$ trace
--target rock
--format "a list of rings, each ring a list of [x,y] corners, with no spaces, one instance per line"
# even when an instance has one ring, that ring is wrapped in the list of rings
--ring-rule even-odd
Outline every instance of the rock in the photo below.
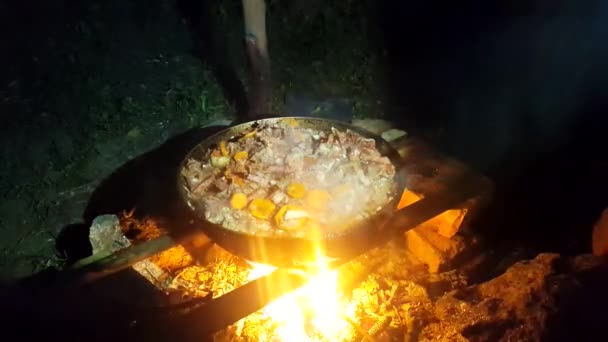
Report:
[[[353,119],[352,124],[357,127],[362,128],[378,135],[380,135],[384,132],[389,130],[395,128],[394,124],[388,121],[380,119]]]
[[[397,139],[405,137],[407,134],[405,131],[397,129],[390,129],[381,133],[381,137],[388,142],[391,142],[397,140]]]
[[[456,236],[450,239],[440,235],[434,231],[434,227],[423,224],[423,225],[409,231],[405,235],[405,244],[407,251],[419,261],[427,265],[429,272],[434,273],[445,271],[458,256],[464,252],[467,245],[464,238]]]
[[[608,255],[608,207],[602,213],[600,217],[593,227],[592,236],[592,251],[594,255],[599,256],[604,255]]]
[[[114,215],[103,215],[95,218],[90,229],[89,238],[93,251],[93,255],[98,255],[101,257],[110,255],[120,250],[131,246],[131,242],[124,234],[121,228],[119,218]],[[152,283],[158,282],[167,278],[168,274],[163,270],[162,266],[157,265],[153,260],[159,256],[155,256],[133,264],[132,268],[145,278]],[[158,255],[164,255],[166,251]]]
[[[124,236],[121,229],[118,217],[114,215],[103,215],[95,218],[92,223],[89,234],[89,238],[92,248],[92,255],[109,255],[115,252],[131,245],[130,241]]]
[[[562,257],[556,254],[541,254],[532,260],[518,262],[512,266],[502,275],[484,283],[449,292],[438,299],[434,305],[434,313],[437,320],[421,329],[418,335],[419,340],[435,340],[449,336],[448,340],[491,341],[511,341],[596,340],[591,337],[602,336],[608,323],[608,316],[605,312],[608,296],[605,289],[608,284],[608,268],[605,260],[588,255],[571,258]]]

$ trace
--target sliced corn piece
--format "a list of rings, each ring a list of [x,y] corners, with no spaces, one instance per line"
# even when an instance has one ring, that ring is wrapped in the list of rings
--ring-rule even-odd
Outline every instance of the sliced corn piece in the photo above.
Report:
[[[239,139],[239,141],[247,139],[252,137],[255,136],[256,132],[255,130],[253,131],[252,131],[246,134]]]
[[[274,212],[276,207],[274,203],[267,199],[253,199],[249,204],[249,210],[252,215],[257,218],[265,220],[270,218]]]
[[[219,145],[220,151],[223,157],[224,156],[228,156],[229,154],[229,153],[226,147],[226,141],[220,141]]]
[[[291,197],[297,199],[303,198],[306,194],[306,190],[305,186],[301,183],[291,183],[287,186],[286,193]]]
[[[248,152],[246,151],[240,151],[234,154],[234,160],[238,161],[242,160],[246,160],[248,157]]]
[[[242,193],[236,193],[232,195],[230,202],[231,206],[235,209],[239,209],[239,210],[244,208],[247,206],[248,200],[246,195]]]
[[[308,213],[302,208],[298,206],[292,205],[284,205],[278,212],[275,216],[275,221],[278,227],[285,230],[291,230],[300,229],[306,226],[308,221],[309,217]]]

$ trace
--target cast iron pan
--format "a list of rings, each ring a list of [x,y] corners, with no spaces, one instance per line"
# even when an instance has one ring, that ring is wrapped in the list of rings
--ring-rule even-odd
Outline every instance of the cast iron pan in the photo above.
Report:
[[[294,119],[298,121],[300,127],[307,127],[330,132],[332,126],[343,131],[348,129],[368,138],[373,138],[376,142],[376,147],[381,154],[389,158],[396,168],[396,187],[392,202],[387,204],[375,215],[367,219],[339,234],[326,234],[317,239],[287,237],[259,236],[231,230],[210,222],[205,219],[202,208],[189,198],[184,177],[178,171],[177,184],[182,203],[193,212],[197,225],[217,244],[228,251],[249,261],[273,265],[281,267],[299,267],[313,263],[317,260],[319,251],[326,257],[332,260],[340,260],[357,254],[371,246],[386,233],[385,224],[392,216],[400,199],[400,195],[405,187],[405,177],[398,152],[387,142],[377,135],[347,123],[319,118],[301,117],[274,117],[243,123],[230,127],[207,138],[197,145],[187,154],[179,168],[180,172],[187,161],[192,158],[201,161],[206,151],[217,146],[218,141],[228,140],[263,124],[272,124],[287,119]]]

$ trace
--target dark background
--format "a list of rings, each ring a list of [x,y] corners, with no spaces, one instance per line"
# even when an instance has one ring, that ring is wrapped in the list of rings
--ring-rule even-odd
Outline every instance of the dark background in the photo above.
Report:
[[[409,108],[416,125],[426,130],[443,129],[445,133],[438,140],[443,148],[485,171],[497,182],[500,202],[487,214],[494,217],[481,229],[487,229],[500,239],[513,237],[531,242],[542,249],[577,253],[589,251],[591,225],[606,205],[607,173],[605,128],[608,121],[606,87],[608,81],[605,64],[607,53],[606,5],[600,1],[569,2],[565,1],[500,2],[484,1],[466,1],[447,4],[436,1],[410,1],[406,2],[386,2],[380,7],[383,44],[388,50],[387,74],[389,81],[389,100]]]

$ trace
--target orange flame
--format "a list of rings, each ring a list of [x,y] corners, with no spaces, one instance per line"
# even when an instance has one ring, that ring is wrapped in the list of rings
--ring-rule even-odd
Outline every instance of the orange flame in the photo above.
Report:
[[[276,323],[275,338],[281,341],[312,341],[314,336],[321,335],[324,340],[342,340],[350,331],[350,325],[345,317],[354,318],[355,305],[351,304],[344,296],[340,295],[338,289],[339,283],[338,272],[330,270],[319,261],[319,271],[312,275],[308,283],[303,287],[282,297],[266,306],[262,313]],[[259,264],[253,264],[253,268],[249,274],[249,280],[253,280],[274,271],[276,267]]]

